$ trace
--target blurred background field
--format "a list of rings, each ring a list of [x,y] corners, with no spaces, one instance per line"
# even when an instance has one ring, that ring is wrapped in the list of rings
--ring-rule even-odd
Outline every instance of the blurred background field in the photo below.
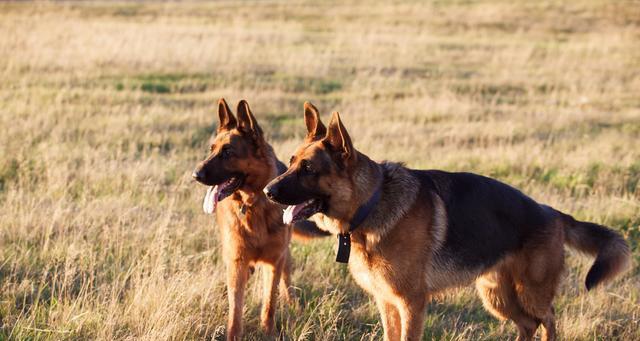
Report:
[[[221,96],[234,103],[246,98],[281,160],[286,160],[303,138],[302,102],[312,100],[327,121],[331,111],[339,109],[357,148],[375,158],[402,161],[413,167],[478,172],[517,186],[534,198],[583,219],[605,224],[623,233],[632,244],[635,265],[640,259],[640,7],[637,1],[489,1],[383,2],[343,2],[87,3],[1,3],[0,13],[0,339],[40,340],[83,339],[152,340],[222,338],[227,308],[217,234],[212,217],[201,212],[204,189],[189,178],[195,163],[206,155],[208,138],[216,122],[215,101]],[[334,238],[292,246],[301,312],[282,306],[276,322],[285,340],[366,340],[382,338],[376,305],[355,285],[344,266],[334,263]],[[570,252],[565,280],[555,304],[561,337],[568,340],[640,340],[640,272],[636,269],[605,289],[586,294],[582,284],[591,260]],[[470,286],[430,303],[424,339],[463,340],[495,340],[515,337],[515,328],[489,317]],[[264,339],[258,328],[259,289],[252,278],[244,318],[247,339]]]

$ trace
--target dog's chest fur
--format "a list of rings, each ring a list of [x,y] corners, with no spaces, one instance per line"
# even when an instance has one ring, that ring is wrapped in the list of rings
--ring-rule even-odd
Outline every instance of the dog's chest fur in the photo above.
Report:
[[[424,281],[409,275],[411,273],[422,272],[425,266],[424,262],[428,260],[426,246],[430,239],[427,229],[421,232],[411,231],[408,227],[415,224],[417,220],[429,219],[423,213],[421,209],[415,210],[415,204],[420,188],[418,181],[401,164],[393,163],[382,163],[383,175],[381,199],[362,225],[352,235],[352,252],[349,264],[350,270],[357,283],[367,291],[371,293],[386,293],[392,296],[394,292],[402,291],[407,287],[418,284],[422,287]]]
[[[223,255],[226,259],[243,258],[252,263],[261,261],[279,259],[288,244],[291,233],[291,226],[282,224],[281,208],[277,205],[273,204],[262,198],[243,208],[243,202],[234,197],[230,197],[220,203],[216,213],[217,224],[221,232]]]

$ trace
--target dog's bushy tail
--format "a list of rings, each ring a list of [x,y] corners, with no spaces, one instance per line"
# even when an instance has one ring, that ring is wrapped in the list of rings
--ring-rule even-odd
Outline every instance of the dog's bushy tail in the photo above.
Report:
[[[587,290],[612,279],[616,276],[629,269],[631,264],[631,253],[629,245],[620,234],[607,227],[592,223],[579,221],[568,215],[563,214],[563,218],[565,227],[565,240],[568,245],[580,251],[596,257],[595,261],[587,275],[585,283]]]
[[[330,233],[320,229],[318,227],[314,222],[307,220],[299,221],[293,224],[293,235],[294,239],[303,241],[307,241],[311,239],[319,238],[329,236]]]

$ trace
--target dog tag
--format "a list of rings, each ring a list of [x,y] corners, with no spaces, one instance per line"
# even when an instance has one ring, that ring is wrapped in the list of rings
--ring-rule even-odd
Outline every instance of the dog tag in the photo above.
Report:
[[[344,234],[339,234],[338,237],[339,244],[338,245],[338,249],[337,253],[336,262],[344,263],[348,263],[350,255],[351,244],[350,233],[346,233]]]

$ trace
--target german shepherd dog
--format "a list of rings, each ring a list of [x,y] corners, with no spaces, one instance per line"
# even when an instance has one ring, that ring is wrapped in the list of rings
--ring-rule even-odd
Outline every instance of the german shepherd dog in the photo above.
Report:
[[[264,192],[272,200],[289,206],[285,216],[290,222],[313,216],[319,227],[340,236],[338,260],[348,261],[350,270],[357,283],[374,297],[381,315],[385,340],[419,340],[422,335],[427,301],[435,294],[475,281],[476,287],[486,309],[497,318],[514,320],[518,330],[518,340],[532,340],[540,323],[543,327],[542,340],[556,339],[552,302],[560,280],[564,261],[564,244],[594,256],[595,262],[586,276],[586,286],[588,290],[623,272],[630,264],[630,249],[624,239],[611,229],[592,223],[578,221],[568,215],[536,202],[516,189],[493,179],[470,173],[452,173],[436,170],[414,170],[392,162],[377,163],[355,149],[338,113],[334,111],[328,129],[323,125],[315,108],[307,102],[304,115],[308,133],[304,144],[293,154],[288,170],[270,182]],[[350,243],[353,250],[349,260]]]
[[[256,264],[262,265],[264,279],[261,324],[266,333],[272,334],[274,330],[274,315],[278,285],[282,296],[288,301],[292,300],[291,283],[291,257],[288,246],[292,235],[292,225],[282,223],[283,206],[268,201],[261,191],[267,183],[285,170],[286,166],[277,160],[271,147],[265,140],[261,129],[251,111],[247,102],[243,100],[238,103],[236,119],[224,99],[220,99],[218,103],[219,124],[216,136],[211,139],[209,156],[197,166],[192,176],[199,182],[209,186],[203,204],[203,210],[210,215],[215,211],[217,225],[220,231],[223,256],[227,270],[227,288],[229,307],[227,334],[227,340],[241,339],[242,333],[242,312],[245,286]],[[293,231],[302,238],[319,236],[324,233],[308,221],[299,221]]]

